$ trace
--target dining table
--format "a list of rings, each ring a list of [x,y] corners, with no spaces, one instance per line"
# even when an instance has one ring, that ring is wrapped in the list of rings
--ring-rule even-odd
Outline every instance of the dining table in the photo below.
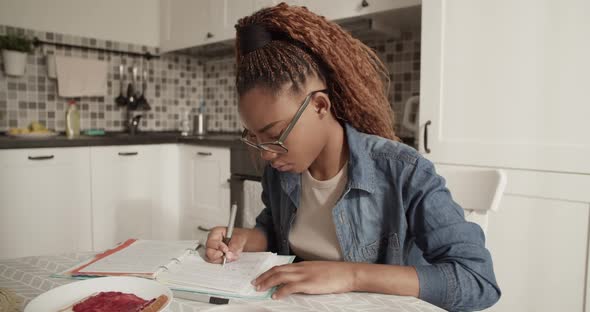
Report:
[[[37,296],[52,289],[70,283],[77,280],[55,277],[54,274],[64,271],[83,261],[87,260],[96,254],[88,252],[77,252],[54,255],[32,256],[18,258],[0,259],[0,311],[4,312],[23,311],[26,305]],[[356,292],[320,295],[293,294],[279,300],[261,300],[231,299],[227,306],[233,311],[266,311],[389,311],[412,312],[424,312],[445,311],[438,307],[414,297]],[[212,309],[219,309],[221,306],[200,302],[174,298],[165,311],[183,312],[206,311]]]

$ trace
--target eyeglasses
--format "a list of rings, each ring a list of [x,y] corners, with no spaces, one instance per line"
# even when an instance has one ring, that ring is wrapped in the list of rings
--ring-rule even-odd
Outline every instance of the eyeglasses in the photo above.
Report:
[[[285,140],[308,105],[311,101],[312,96],[319,92],[326,93],[327,95],[328,89],[319,90],[313,91],[307,95],[304,101],[300,107],[297,111],[294,116],[280,136],[277,141],[259,143],[253,142],[248,139],[249,130],[245,129],[242,134],[241,141],[250,146],[259,150],[264,151],[275,153],[283,154],[288,152],[288,148],[284,144]]]

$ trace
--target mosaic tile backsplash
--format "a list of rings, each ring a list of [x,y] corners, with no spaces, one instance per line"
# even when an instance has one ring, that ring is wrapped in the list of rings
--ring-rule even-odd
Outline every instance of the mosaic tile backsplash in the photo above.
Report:
[[[148,72],[148,84],[146,97],[152,109],[146,112],[137,112],[144,115],[140,129],[152,131],[177,130],[180,118],[185,111],[197,112],[200,102],[204,101],[204,110],[209,119],[208,130],[218,132],[237,132],[241,130],[237,108],[237,99],[235,89],[235,61],[233,55],[227,55],[213,59],[177,54],[169,54],[145,62],[141,57],[127,56],[116,53],[99,52],[81,48],[62,48],[44,44],[28,56],[28,62],[25,75],[21,77],[9,77],[0,70],[0,132],[12,127],[26,127],[33,121],[39,121],[55,131],[65,131],[65,113],[68,99],[57,96],[57,83],[55,79],[48,78],[46,56],[52,54],[103,60],[109,62],[108,85],[108,97],[85,97],[76,99],[81,111],[81,129],[100,128],[109,131],[124,131],[125,108],[116,106],[113,101],[119,93],[121,78],[125,82],[124,89],[130,80],[132,66],[145,67]],[[419,31],[403,32],[401,38],[364,41],[376,51],[389,68],[391,81],[389,98],[396,115],[396,130],[399,136],[413,136],[412,132],[399,127],[403,106],[408,97],[419,92],[420,48]],[[157,48],[117,42],[12,27],[0,25],[0,34],[18,33],[48,41],[125,51],[159,53]],[[122,63],[125,67],[125,74],[120,78],[118,67]]]

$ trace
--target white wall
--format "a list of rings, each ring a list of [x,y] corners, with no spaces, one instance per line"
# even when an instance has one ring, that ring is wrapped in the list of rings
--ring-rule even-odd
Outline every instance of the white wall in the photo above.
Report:
[[[132,43],[153,46],[159,46],[159,0],[0,0],[0,24],[42,31],[47,31],[101,39]]]

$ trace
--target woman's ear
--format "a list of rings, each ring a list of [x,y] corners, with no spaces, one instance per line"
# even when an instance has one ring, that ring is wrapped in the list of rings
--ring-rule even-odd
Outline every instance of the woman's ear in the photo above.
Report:
[[[318,93],[314,95],[313,103],[315,112],[319,115],[320,115],[320,118],[324,118],[326,116],[330,113],[331,103],[328,96],[326,94],[322,93]]]

